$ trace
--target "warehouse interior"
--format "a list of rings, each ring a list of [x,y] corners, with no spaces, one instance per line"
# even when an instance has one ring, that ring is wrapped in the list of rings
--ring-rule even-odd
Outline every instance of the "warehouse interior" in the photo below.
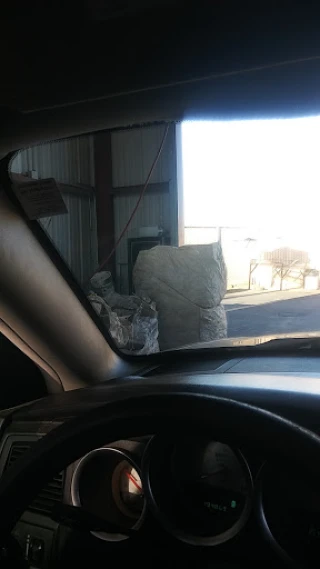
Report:
[[[91,277],[100,266],[112,272],[116,290],[123,295],[132,291],[130,246],[141,243],[141,247],[148,247],[147,239],[152,244],[162,243],[178,246],[179,242],[178,218],[182,224],[182,211],[178,214],[178,195],[176,142],[180,125],[172,123],[169,127],[164,146],[142,201],[124,237],[109,259],[115,244],[136,203],[160,144],[165,127],[161,125],[87,135],[66,140],[56,141],[26,149],[17,154],[11,163],[11,173],[16,180],[29,179],[41,179],[54,178],[59,185],[69,215],[58,215],[41,218],[41,223],[80,284],[85,287]]]
[[[19,200],[19,189],[32,182],[41,189],[51,179],[57,185],[66,209],[61,213],[45,209],[41,214],[35,216],[101,317],[118,346],[137,353],[148,353],[172,347],[163,341],[159,348],[158,338],[166,336],[168,320],[158,326],[159,303],[148,290],[137,291],[133,281],[133,270],[140,252],[156,248],[175,250],[184,242],[181,166],[181,124],[167,123],[114,131],[106,131],[43,144],[22,150],[12,160],[10,169],[14,187]],[[172,330],[173,341],[185,344],[185,339],[176,340]],[[182,317],[177,308],[178,320]],[[165,315],[165,306],[161,313]]]

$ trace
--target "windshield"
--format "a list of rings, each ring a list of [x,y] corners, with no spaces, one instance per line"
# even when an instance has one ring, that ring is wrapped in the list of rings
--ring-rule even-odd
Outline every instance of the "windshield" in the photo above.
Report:
[[[111,132],[103,132],[40,145],[19,152],[10,165],[16,194],[30,219],[37,219],[69,267],[118,348],[133,355],[149,354],[169,349],[222,345],[232,338],[240,338],[243,346],[266,335],[271,337],[320,335],[320,306],[319,283],[320,256],[317,236],[320,175],[318,164],[318,140],[320,136],[320,116],[299,119],[172,123]]]

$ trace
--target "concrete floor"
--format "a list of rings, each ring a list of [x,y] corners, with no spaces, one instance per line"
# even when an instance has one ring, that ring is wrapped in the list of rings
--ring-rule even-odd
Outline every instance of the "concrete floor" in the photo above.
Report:
[[[227,312],[228,326],[228,337],[248,336],[253,337],[271,334],[297,333],[302,335],[307,332],[320,332],[320,291],[307,291],[299,289],[286,291],[249,291],[227,294],[223,302]]]

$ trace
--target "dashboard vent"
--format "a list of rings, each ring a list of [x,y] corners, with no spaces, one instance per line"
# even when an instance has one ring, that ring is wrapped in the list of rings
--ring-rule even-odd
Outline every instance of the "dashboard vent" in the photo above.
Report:
[[[28,508],[28,510],[45,515],[50,515],[55,504],[62,502],[63,497],[64,475],[65,474],[61,473],[54,477],[38,495],[36,499],[32,502]],[[16,441],[12,443],[6,463],[4,471],[11,467],[13,463],[25,453],[32,445],[35,441],[24,442]]]

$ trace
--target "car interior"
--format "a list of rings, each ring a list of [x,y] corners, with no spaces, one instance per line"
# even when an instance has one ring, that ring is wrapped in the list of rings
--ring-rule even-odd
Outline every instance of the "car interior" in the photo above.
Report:
[[[55,568],[119,566],[204,568],[318,568],[320,549],[320,328],[310,336],[245,340],[184,342],[172,347],[159,319],[160,350],[124,344],[123,310],[134,310],[133,322],[154,331],[156,307],[141,294],[133,309],[132,283],[138,279],[138,262],[148,257],[142,248],[128,263],[128,273],[121,273],[123,237],[149,190],[158,200],[159,218],[150,218],[150,225],[164,225],[156,236],[149,227],[127,241],[132,248],[142,237],[158,247],[177,247],[179,228],[172,223],[174,215],[171,180],[151,182],[152,172],[163,170],[182,121],[224,121],[310,117],[320,114],[320,9],[315,1],[182,0],[95,0],[78,4],[76,15],[70,6],[51,6],[46,13],[46,25],[35,25],[35,17],[45,15],[42,3],[21,7],[19,21],[3,19],[0,159],[0,568]],[[63,226],[62,216],[77,207],[92,230],[92,218],[84,208],[91,204],[89,182],[83,182],[81,207],[74,205],[80,183],[64,180],[45,167],[45,157],[62,164],[62,153],[75,146],[81,158],[68,168],[86,179],[85,151],[93,139],[96,166],[100,150],[112,142],[113,176],[118,176],[119,197],[104,197],[103,216],[97,211],[99,256],[84,237],[81,242],[89,263],[76,265],[60,240],[64,230],[69,237],[75,226]],[[123,170],[115,168],[117,142],[132,136],[131,153],[155,131],[157,141],[146,143],[147,162],[140,178],[123,184]],[[95,269],[114,271],[117,290],[109,307],[101,288],[89,293],[88,282]],[[96,168],[96,188],[105,188],[112,164],[103,156]],[[130,206],[124,206],[129,184],[136,195]],[[189,312],[179,319],[179,332],[188,327]],[[116,199],[120,205],[113,222],[110,212]],[[280,212],[285,219],[290,218],[290,198],[286,209]],[[266,196],[257,196],[263,210]],[[158,265],[164,280],[167,268]],[[166,228],[165,206],[171,225]],[[128,222],[123,230],[121,211]],[[128,157],[133,172],[135,159]],[[53,35],[47,33],[51,19]],[[117,154],[124,157],[124,145]]]

